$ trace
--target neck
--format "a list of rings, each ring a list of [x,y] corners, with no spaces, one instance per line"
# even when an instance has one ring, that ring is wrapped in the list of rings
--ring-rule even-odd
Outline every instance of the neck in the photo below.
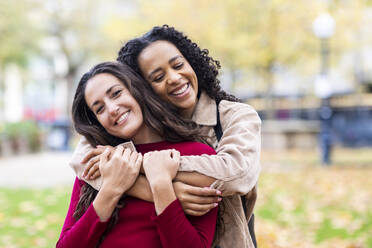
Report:
[[[158,135],[155,131],[144,124],[134,137],[132,139],[133,143],[136,144],[141,144],[152,143],[157,142],[165,140],[164,139]]]
[[[183,110],[180,114],[181,114],[181,116],[187,119],[191,119],[193,114],[196,107],[196,103],[193,107],[193,108]]]

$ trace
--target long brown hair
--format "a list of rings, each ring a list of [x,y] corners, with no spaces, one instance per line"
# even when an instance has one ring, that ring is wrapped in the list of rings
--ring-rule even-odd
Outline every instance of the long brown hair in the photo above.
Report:
[[[197,125],[193,121],[182,118],[178,113],[176,108],[171,105],[164,102],[154,93],[151,87],[141,76],[136,73],[127,65],[117,62],[104,62],[95,66],[88,72],[83,75],[78,85],[74,98],[72,108],[72,116],[75,129],[78,133],[84,136],[93,147],[100,145],[110,145],[114,146],[126,141],[109,134],[99,122],[94,114],[88,106],[85,100],[85,89],[88,81],[96,75],[103,73],[108,73],[119,79],[138,103],[142,111],[145,124],[152,129],[167,141],[176,142],[188,140],[200,140],[200,132]],[[77,221],[81,217],[96,197],[97,191],[87,183],[82,187],[80,198],[74,213],[74,217]],[[122,196],[112,215],[108,226],[97,245],[98,248],[107,234],[114,226],[118,220],[119,209],[124,207],[124,198]]]

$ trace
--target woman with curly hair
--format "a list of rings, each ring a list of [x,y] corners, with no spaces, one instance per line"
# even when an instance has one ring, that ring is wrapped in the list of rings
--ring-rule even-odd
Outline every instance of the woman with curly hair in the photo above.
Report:
[[[172,27],[165,25],[160,27],[155,27],[145,34],[126,43],[119,51],[118,61],[127,64],[137,72],[142,75],[156,93],[166,102],[177,108],[179,114],[195,122],[200,128],[201,136],[206,138],[207,142],[215,148],[217,154],[210,156],[206,155],[198,156],[182,156],[179,171],[200,173],[217,179],[211,187],[222,192],[223,200],[220,207],[222,220],[217,226],[217,236],[213,246],[228,247],[253,247],[255,243],[252,212],[256,199],[256,186],[260,170],[259,158],[260,152],[260,135],[261,121],[257,113],[251,106],[239,102],[237,98],[223,91],[217,78],[220,65],[218,61],[209,56],[208,50],[203,50],[185,35]],[[189,185],[193,183],[178,182],[175,186],[175,190],[186,214],[199,215],[206,213],[219,198],[213,192]],[[99,160],[97,154],[102,153],[102,148],[88,148],[83,140],[77,150],[81,156],[75,156],[71,164],[77,168],[83,153],[88,152],[83,162],[90,160],[84,174],[88,175],[87,179],[96,177],[99,173],[96,165]],[[250,228],[246,225],[249,220]]]
[[[203,216],[193,217],[186,217],[176,196],[172,184],[178,169],[180,155],[216,154],[214,150],[205,144],[186,140],[197,139],[200,135],[196,125],[190,121],[182,119],[154,94],[149,85],[126,65],[116,62],[106,62],[97,65],[84,75],[80,81],[75,95],[72,109],[74,125],[77,132],[84,136],[92,146],[101,145],[115,145],[131,139],[135,145],[137,152],[119,145],[111,151],[107,147],[101,156],[99,168],[102,182],[99,192],[81,180],[76,179],[67,216],[58,242],[56,247],[144,247],[170,247],[211,247],[214,235],[217,213],[216,207]],[[146,189],[152,192],[154,204],[128,195],[136,180],[140,180],[139,174],[142,165],[148,183]],[[206,186],[215,179],[203,176]]]

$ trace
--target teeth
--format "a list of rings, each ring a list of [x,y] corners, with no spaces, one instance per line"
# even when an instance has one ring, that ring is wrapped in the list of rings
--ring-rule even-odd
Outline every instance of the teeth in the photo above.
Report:
[[[185,86],[184,86],[179,90],[172,93],[178,95],[184,93],[188,87],[189,84],[185,84]]]
[[[128,116],[129,112],[129,111],[125,113],[119,118],[120,119],[116,122],[119,123],[122,121]]]

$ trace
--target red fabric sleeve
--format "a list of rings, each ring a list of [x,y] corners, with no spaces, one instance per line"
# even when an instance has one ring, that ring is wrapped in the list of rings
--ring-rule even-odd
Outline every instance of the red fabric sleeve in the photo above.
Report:
[[[76,177],[75,181],[68,211],[59,239],[56,245],[57,248],[67,247],[70,248],[76,247],[83,248],[88,248],[95,247],[99,239],[106,228],[108,222],[101,222],[95,211],[92,203],[87,210],[80,219],[76,222],[73,216],[76,207],[80,197],[80,192],[81,188],[84,183],[77,178]]]
[[[176,247],[183,248],[195,247],[196,248],[202,247],[204,248],[211,247],[213,240],[218,209],[217,207],[211,210],[205,215],[196,217],[190,216],[186,218],[181,205],[178,199],[176,199],[158,216],[154,213],[151,219],[156,223],[157,229],[163,248],[172,248]]]
[[[218,208],[215,208],[211,210],[206,214],[202,216],[186,216],[178,199],[176,199],[157,217],[155,211],[152,219],[156,224],[158,233],[160,237],[163,248],[180,247],[180,248],[193,247],[197,248],[201,247],[210,248],[212,244],[215,230]],[[211,155],[216,154],[214,149],[202,143],[188,142],[175,144],[175,148],[180,151],[182,155],[196,155],[207,154]],[[180,145],[180,147],[176,146]]]

